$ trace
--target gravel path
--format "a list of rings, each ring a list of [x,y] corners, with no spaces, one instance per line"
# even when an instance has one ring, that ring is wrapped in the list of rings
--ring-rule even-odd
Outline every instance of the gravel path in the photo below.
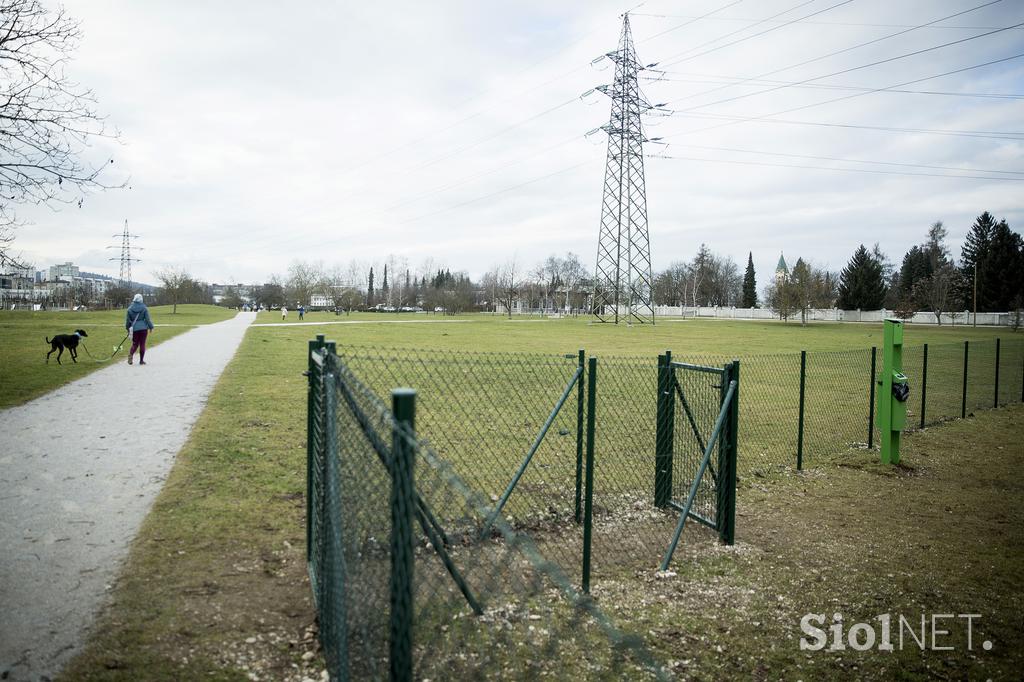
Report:
[[[89,627],[117,576],[131,542],[223,370],[256,314],[241,313],[231,320],[195,328],[148,350],[146,366],[128,366],[122,353],[117,362],[22,406],[0,411],[0,679],[38,681],[54,676],[83,644]]]

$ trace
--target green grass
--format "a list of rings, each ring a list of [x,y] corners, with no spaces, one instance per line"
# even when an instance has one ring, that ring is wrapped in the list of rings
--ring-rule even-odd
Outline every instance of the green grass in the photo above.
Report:
[[[689,529],[674,566],[679,578],[656,581],[651,571],[672,524],[616,495],[625,465],[608,449],[643,450],[643,441],[621,446],[623,423],[608,415],[607,442],[599,443],[595,571],[597,604],[622,624],[640,633],[681,676],[821,679],[841,675],[919,679],[932,674],[1010,676],[1020,663],[1019,595],[1024,497],[1016,472],[1024,409],[1016,407],[907,436],[906,469],[888,470],[872,463],[878,454],[852,450],[812,460],[813,470],[805,475],[775,474],[770,487],[747,475],[740,491],[737,550],[718,549],[701,529]],[[308,637],[313,618],[304,554],[305,382],[306,342],[319,330],[344,343],[494,349],[513,336],[554,363],[581,322],[515,323],[486,319],[478,323],[423,325],[367,325],[252,328],[239,349],[246,361],[229,364],[134,544],[123,574],[87,648],[65,671],[68,680],[198,679],[241,680],[254,671],[264,680],[318,672],[321,659],[302,660],[315,647]],[[459,467],[505,452],[501,467],[515,466],[537,424],[532,419],[510,431],[522,401],[553,404],[549,379],[524,380],[520,371],[476,381],[472,369],[433,375],[436,384],[423,387],[421,425],[451,431],[429,435],[443,456],[450,452]],[[969,659],[962,651],[937,657],[806,654],[796,648],[801,613],[840,610],[850,618],[867,619],[884,612],[915,614],[930,609],[982,613],[999,638],[992,658]],[[677,334],[678,348],[711,351],[696,341],[745,324],[687,321],[670,330],[603,329],[605,351],[636,355],[654,354],[665,339],[638,343],[641,334]],[[552,436],[553,450],[542,451],[523,483],[523,493],[544,501],[565,497],[560,470],[574,461],[573,430],[564,436]],[[623,363],[619,375],[602,365],[602,400],[610,411],[636,397],[635,364]],[[541,547],[562,564],[578,546],[578,537],[559,538],[558,528],[524,517],[521,526],[536,528]],[[793,335],[819,331],[855,349],[863,332],[775,325]],[[442,377],[468,412],[445,412]],[[380,369],[372,377],[381,393],[399,377]],[[482,449],[476,427],[494,443],[514,443],[507,451]],[[507,480],[506,468],[482,476],[492,484]],[[749,388],[745,396],[751,421],[757,413]],[[822,416],[820,443],[829,439],[827,416]],[[375,363],[399,372],[416,364]],[[493,405],[494,395],[506,396],[503,411]],[[585,657],[569,656],[564,671]],[[727,332],[718,345],[734,342]]]
[[[124,339],[124,309],[111,311],[57,312],[0,311],[0,409],[24,403],[110,363],[97,362],[86,352],[85,347],[98,359],[109,358],[114,347]],[[154,346],[195,326],[229,319],[236,313],[225,308],[203,305],[178,305],[176,314],[171,314],[172,306],[156,306],[149,308],[156,328],[147,341],[147,347]],[[44,338],[72,332],[80,328],[88,332],[83,347],[79,346],[79,363],[72,363],[66,350],[58,366],[55,352],[46,364],[46,354],[50,349]],[[130,344],[129,340],[113,361],[125,361]]]
[[[451,317],[438,314],[354,314],[349,316],[318,312],[307,314],[305,321],[316,324],[300,327],[284,327],[279,330],[297,339],[312,338],[318,331],[343,344],[491,351],[513,351],[539,353],[567,353],[582,348],[597,355],[643,355],[653,357],[669,348],[677,355],[756,355],[798,352],[803,349],[819,351],[866,349],[882,343],[882,325],[866,323],[811,323],[803,327],[798,323],[715,320],[659,320],[655,327],[596,324],[586,317],[555,319],[532,316],[514,316],[512,320],[499,315],[479,314]],[[907,325],[905,345],[960,343],[966,339],[986,341],[1014,336],[1010,329]],[[258,314],[257,323],[280,323],[281,314],[271,311]],[[289,311],[287,322],[298,322],[297,313]],[[364,322],[368,324],[323,324],[333,322]]]
[[[703,529],[689,528],[672,567],[678,575],[666,580],[627,573],[599,578],[594,593],[600,603],[641,631],[650,632],[649,642],[686,679],[1015,679],[1024,661],[1024,631],[1019,624],[1024,598],[1018,587],[1024,577],[1024,487],[1018,474],[1024,409],[1019,405],[907,436],[900,468],[880,465],[876,455],[853,451],[830,458],[802,475],[791,474],[766,487],[755,481],[739,490],[736,547],[722,548]],[[978,614],[969,651],[962,619],[939,621],[952,634],[939,637],[937,644],[956,647],[949,651],[922,651],[906,636],[902,652],[800,651],[800,618],[807,613],[825,613],[829,625],[837,612],[843,615],[845,630],[857,622],[872,623],[878,632],[878,614],[893,614],[893,641],[898,646],[897,618],[902,615],[919,627],[921,614]],[[980,648],[985,639],[994,642],[990,652]],[[985,452],[983,463],[971,453]]]

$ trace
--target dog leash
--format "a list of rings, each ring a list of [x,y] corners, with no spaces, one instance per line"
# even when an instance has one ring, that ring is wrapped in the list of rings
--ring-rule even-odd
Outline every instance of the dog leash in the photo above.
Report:
[[[130,334],[130,331],[114,349],[112,353],[108,358],[102,359],[96,359],[91,353],[83,341],[81,344],[83,348],[84,348],[91,359],[98,363],[110,361],[119,351],[127,340]]]

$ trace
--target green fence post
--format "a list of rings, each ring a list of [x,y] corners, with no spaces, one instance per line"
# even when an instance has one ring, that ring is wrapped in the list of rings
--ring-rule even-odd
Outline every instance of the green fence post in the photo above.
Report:
[[[735,532],[735,517],[738,441],[740,382],[740,364],[737,359],[727,365],[722,382],[726,388],[733,380],[737,384],[731,400],[722,445],[724,449],[724,457],[720,460],[719,471],[719,510],[718,515],[720,540],[725,544],[730,545],[734,544]]]
[[[597,358],[591,356],[589,360],[587,388],[586,466],[585,477],[582,574],[582,588],[584,592],[589,594],[590,588],[592,530],[593,485],[594,473],[594,459],[596,420]]]
[[[668,507],[671,496],[673,470],[674,405],[675,401],[673,381],[673,371],[671,365],[671,351],[667,351],[664,355],[658,355],[658,393],[657,398],[655,467],[654,488],[654,506],[660,508]]]
[[[867,439],[867,448],[872,450],[873,444],[875,389],[876,365],[877,347],[872,346],[871,351],[870,381],[869,392],[868,438]]]
[[[797,453],[797,471],[802,470],[804,432],[805,398],[806,358],[806,350],[801,350],[801,357],[799,403],[798,434]]]
[[[924,429],[925,425],[926,397],[928,359],[928,345],[926,342],[923,346],[923,360],[921,382],[921,396],[920,419],[920,428]]]
[[[582,489],[584,434],[584,377],[582,371],[585,366],[585,350],[581,348],[578,352],[578,367],[581,372],[577,388],[576,460],[575,485],[575,496],[574,519],[577,524],[581,523],[582,519],[581,497]]]
[[[996,340],[995,365],[995,373],[994,404],[994,408],[999,408],[999,386],[1000,352],[1000,340],[998,337]]]
[[[390,669],[390,681],[404,682],[413,680],[413,641],[414,603],[413,584],[414,562],[412,525],[415,500],[414,472],[415,452],[412,440],[415,422],[415,390],[405,388],[392,390],[392,411],[395,419],[391,463],[391,524],[390,629],[389,653]]]
[[[961,419],[966,417],[968,382],[968,365],[969,341],[965,340],[964,345],[963,375],[962,394],[962,402]]]
[[[329,381],[323,392],[323,474],[321,483],[324,497],[319,513],[322,525],[318,548],[320,568],[317,587],[319,593],[317,603],[320,626],[320,640],[326,655],[331,676],[347,681],[350,675],[348,648],[349,627],[347,623],[348,587],[342,523],[343,519],[341,481],[337,425],[337,392],[335,386],[335,375],[331,373],[336,361],[332,343],[325,343],[320,336],[320,348],[328,350],[322,370]]]
[[[318,377],[314,375],[317,369],[313,359],[313,354],[323,343],[324,335],[318,335],[316,339],[308,341],[307,368],[307,468],[306,509],[306,546],[307,563],[312,559],[312,519],[313,509],[312,505],[313,485],[313,452],[315,447],[313,422],[315,409],[314,398],[315,383]]]

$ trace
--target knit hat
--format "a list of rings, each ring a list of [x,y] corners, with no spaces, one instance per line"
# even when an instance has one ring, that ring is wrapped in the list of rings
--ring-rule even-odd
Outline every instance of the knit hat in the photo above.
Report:
[[[141,293],[136,293],[133,298],[133,302],[138,303],[142,303],[143,301],[143,297]]]

